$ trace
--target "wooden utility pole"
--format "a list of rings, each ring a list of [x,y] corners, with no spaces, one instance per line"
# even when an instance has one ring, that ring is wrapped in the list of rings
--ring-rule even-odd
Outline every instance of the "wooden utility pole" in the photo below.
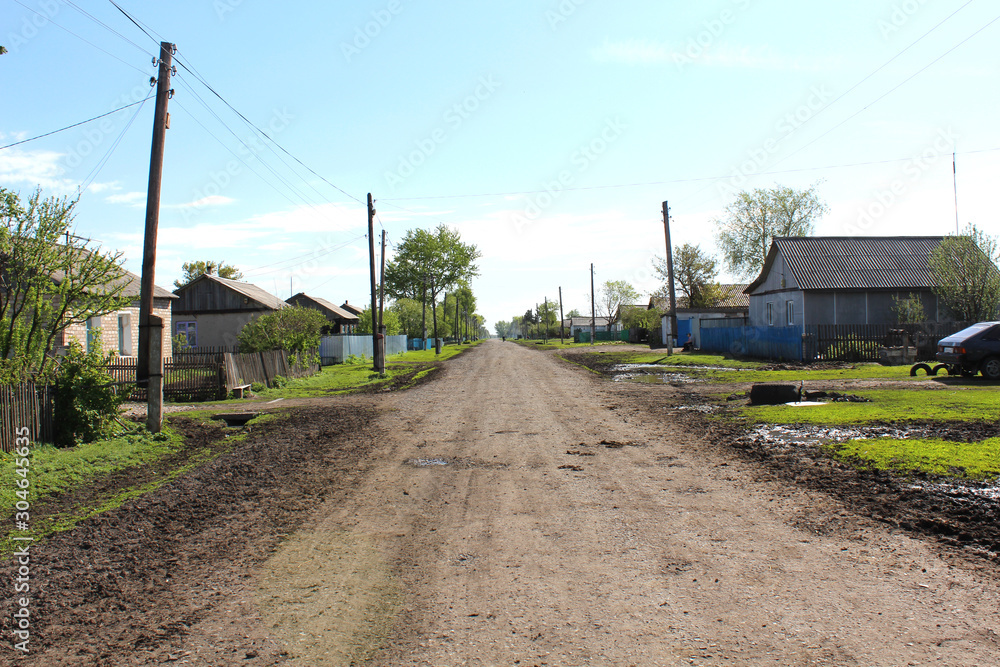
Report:
[[[377,315],[378,309],[377,298],[375,264],[374,237],[374,218],[375,212],[372,195],[368,193],[367,203],[368,209],[368,232],[370,263],[371,316],[373,349],[373,370],[381,373],[379,365],[378,324]]]
[[[149,380],[152,369],[162,376],[162,345],[151,346],[151,336],[156,335],[162,336],[162,324],[154,330],[151,318],[153,313],[156,251],[160,195],[166,130],[169,125],[168,102],[172,92],[170,88],[172,69],[172,58],[175,48],[171,43],[161,41],[156,95],[146,207],[144,246],[140,286],[139,339],[137,366],[137,383],[147,385],[147,425],[150,431],[156,433],[162,428],[162,392],[149,391]],[[160,361],[152,361],[152,352],[159,352]]]
[[[547,344],[548,335],[548,331],[547,318],[549,311],[548,306],[547,297],[544,297],[545,308],[544,309],[544,320],[545,318],[544,327],[544,340]]]
[[[591,267],[591,286],[592,308],[591,337],[591,345],[595,345],[596,323],[596,311],[594,289],[594,265],[592,262]]]
[[[668,201],[662,202],[662,211],[665,231],[666,253],[668,276],[669,309],[668,314],[668,321],[670,330],[667,334],[667,352],[668,356],[672,354],[673,348],[673,336],[677,334],[676,302],[673,267],[672,252],[669,223],[669,210]]]
[[[386,232],[383,228],[381,242],[381,251],[380,260],[381,264],[378,288],[379,294],[378,327],[377,331],[379,335],[377,339],[378,348],[377,357],[378,372],[384,374],[385,366],[385,361],[386,329],[384,325],[383,315],[384,307],[384,284],[385,262]]]
[[[564,341],[564,324],[563,307],[562,290],[560,285],[559,290],[560,314],[560,343],[562,344]]]

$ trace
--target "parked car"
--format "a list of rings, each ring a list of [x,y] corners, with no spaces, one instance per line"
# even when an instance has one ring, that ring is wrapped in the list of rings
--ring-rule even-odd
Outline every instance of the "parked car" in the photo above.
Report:
[[[987,379],[995,381],[1000,380],[1000,322],[980,322],[940,340],[938,343],[936,357],[938,361],[949,367],[949,373],[957,371],[966,376],[973,376],[979,371]]]

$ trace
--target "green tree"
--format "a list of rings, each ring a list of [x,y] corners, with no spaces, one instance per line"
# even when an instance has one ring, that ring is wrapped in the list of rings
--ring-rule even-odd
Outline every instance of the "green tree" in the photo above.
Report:
[[[634,307],[625,307],[622,317],[622,327],[626,329],[638,328],[645,329],[652,329],[660,326],[660,312],[655,309],[650,309],[632,306]]]
[[[1000,302],[1000,272],[997,267],[1000,257],[997,240],[979,229],[973,224],[969,224],[961,235],[947,236],[930,255],[929,262],[936,287],[935,291],[954,316],[961,321],[979,321],[996,319]]]
[[[401,333],[401,325],[399,317],[397,313],[390,309],[383,309],[383,326],[386,326],[386,335],[397,335]],[[369,305],[359,316],[358,333],[371,335],[373,332],[371,309]]]
[[[892,311],[895,315],[898,323],[917,323],[924,322],[926,318],[922,301],[918,295],[912,293],[901,299],[897,294],[892,297],[893,304]]]
[[[4,280],[0,293],[0,376],[4,382],[15,383],[28,378],[45,378],[51,369],[52,352],[62,333],[72,326],[85,323],[88,319],[117,311],[127,306],[130,300],[121,294],[129,284],[120,253],[106,253],[71,234],[75,202],[53,197],[43,199],[39,189],[24,203],[16,193],[0,188],[0,271]]]
[[[421,300],[426,304],[428,296],[432,307],[434,337],[439,338],[436,305],[437,297],[462,281],[466,281],[478,275],[476,260],[482,255],[475,245],[463,243],[458,231],[441,224],[433,231],[418,229],[409,230],[397,248],[396,256],[386,266],[386,291],[394,298],[408,297]]]
[[[240,352],[259,352],[273,350],[282,350],[297,355],[317,349],[319,345],[323,328],[330,323],[318,310],[300,306],[290,306],[258,317],[246,324],[237,336]]]
[[[717,263],[714,257],[704,251],[697,245],[686,244],[674,247],[673,256],[674,279],[679,290],[688,300],[689,306],[693,308],[701,308],[714,306],[718,298],[718,289],[714,282],[717,274]],[[653,260],[654,271],[666,283],[669,278],[665,257],[656,256]],[[655,296],[669,297],[668,287],[665,283]]]
[[[826,204],[820,200],[814,185],[805,190],[779,186],[769,189],[756,189],[751,192],[742,192],[725,208],[726,216],[713,222],[718,228],[716,238],[727,266],[732,273],[744,277],[755,277],[762,268],[773,237],[806,236],[812,233],[815,221],[829,210]]]
[[[126,385],[117,385],[106,368],[113,355],[104,353],[96,346],[86,353],[77,342],[73,340],[64,356],[59,359],[54,383],[55,441],[58,446],[67,447],[112,437],[122,428],[117,420],[122,405],[133,387]]]
[[[417,300],[409,298],[401,298],[394,301],[387,311],[394,313],[399,323],[400,333],[404,334],[411,338],[422,338],[422,310],[421,303]],[[384,311],[383,320],[388,327],[388,317]]]
[[[626,281],[619,280],[617,281],[605,281],[599,289],[599,296],[597,304],[598,314],[608,318],[609,324],[613,324],[620,308],[625,305],[636,303],[641,298],[638,291]]]
[[[567,313],[565,315],[566,318],[583,317],[579,310],[574,308]]]
[[[174,281],[175,288],[180,288],[196,279],[202,275],[207,273],[211,274],[213,273],[223,278],[235,280],[240,280],[243,276],[242,272],[234,266],[225,264],[224,262],[205,261],[199,260],[200,261],[186,262],[182,264],[183,275],[181,279]]]
[[[512,329],[511,322],[505,321],[499,321],[495,323],[494,328],[497,337],[503,338],[512,337],[511,333]]]

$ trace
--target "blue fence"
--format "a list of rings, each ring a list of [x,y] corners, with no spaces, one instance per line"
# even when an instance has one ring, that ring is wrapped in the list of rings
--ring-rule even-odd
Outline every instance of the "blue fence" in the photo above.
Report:
[[[374,353],[372,335],[334,335],[322,337],[320,345],[321,364],[326,365],[343,363],[346,358],[352,355],[359,357],[364,356],[372,359]],[[407,352],[407,337],[403,334],[393,336],[386,336],[386,357]]]
[[[744,326],[740,327],[701,328],[701,347],[703,351],[725,354],[737,357],[744,357],[801,362],[803,358],[803,330],[801,326],[778,327],[756,326]]]

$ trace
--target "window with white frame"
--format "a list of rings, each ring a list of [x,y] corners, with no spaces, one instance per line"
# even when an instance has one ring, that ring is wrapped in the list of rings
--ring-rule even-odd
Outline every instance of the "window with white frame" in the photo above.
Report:
[[[786,300],[786,325],[790,326],[794,325],[794,302],[791,300]]]
[[[118,313],[118,351],[121,356],[133,356],[133,344],[131,322],[131,313]]]
[[[769,301],[766,305],[767,325],[772,327],[774,323],[773,303]]]
[[[101,342],[101,332],[102,320],[101,316],[94,316],[86,320],[86,351],[89,353],[100,348]]]
[[[179,336],[184,335],[184,343],[185,347],[197,347],[197,321],[188,321],[184,322],[175,322],[175,335]]]

